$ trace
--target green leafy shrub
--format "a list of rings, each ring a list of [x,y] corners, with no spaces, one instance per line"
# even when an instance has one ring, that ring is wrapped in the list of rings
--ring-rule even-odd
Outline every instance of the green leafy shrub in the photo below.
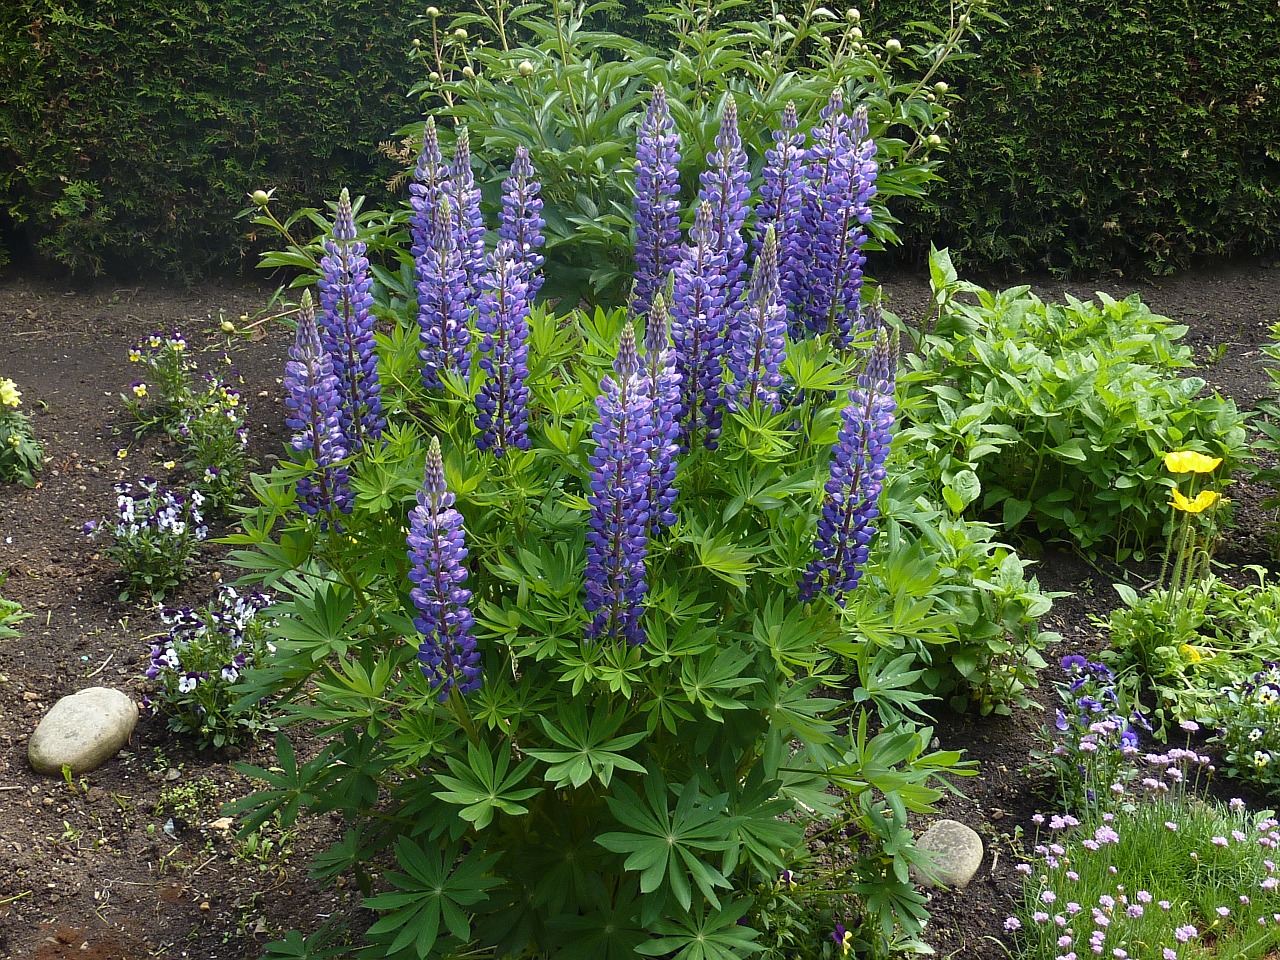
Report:
[[[376,145],[403,122],[404,92],[414,80],[408,5],[398,0],[359,0],[331,6],[288,0],[278,3],[178,4],[161,0],[115,5],[21,0],[0,6],[0,86],[8,92],[0,109],[0,208],[38,254],[83,274],[153,270],[189,277],[221,265],[238,266],[253,241],[232,218],[248,192],[269,185],[291,198],[350,187],[373,191],[395,168],[377,158]]]
[[[1145,556],[1166,528],[1165,494],[1169,482],[1159,469],[1163,455],[1174,448],[1199,447],[1225,458],[1228,471],[1247,456],[1245,418],[1230,400],[1204,392],[1206,381],[1183,373],[1191,366],[1191,349],[1177,343],[1187,329],[1152,314],[1135,295],[1119,302],[1100,294],[1098,305],[1071,300],[1064,306],[1046,304],[1020,286],[996,294],[959,280],[947,254],[935,252],[930,265],[935,314],[922,333],[919,352],[908,357],[905,439],[920,445],[938,497],[955,513],[998,511],[1004,531],[1026,524],[1042,534],[1066,538],[1088,551],[1108,550],[1119,560]]]
[[[983,22],[974,48],[978,55],[948,69],[943,77],[961,97],[951,122],[953,146],[939,186],[922,202],[902,205],[916,239],[952,246],[972,265],[1008,270],[1042,268],[1060,270],[1145,269],[1161,274],[1187,265],[1193,256],[1280,250],[1280,100],[1274,78],[1280,75],[1280,11],[1272,4],[1211,0],[1191,7],[1134,0],[1101,0],[1051,6],[1029,0],[1008,0],[995,6],[1003,21]],[[949,3],[882,0],[864,7],[866,34],[878,39],[902,28],[903,19],[937,20],[947,14]]]

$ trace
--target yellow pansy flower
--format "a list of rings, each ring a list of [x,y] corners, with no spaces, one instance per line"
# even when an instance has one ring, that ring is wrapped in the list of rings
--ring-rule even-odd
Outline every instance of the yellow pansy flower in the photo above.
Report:
[[[16,384],[13,380],[6,378],[0,380],[0,406],[4,406],[15,408],[20,407],[20,402],[21,392],[17,389]]]
[[[1194,451],[1173,451],[1164,456],[1164,467],[1172,473],[1210,473],[1224,461],[1221,457],[1216,458]]]
[[[1220,495],[1217,491],[1209,490],[1202,491],[1193,499],[1188,498],[1175,486],[1171,491],[1172,499],[1169,504],[1176,509],[1188,513],[1197,514],[1202,512],[1214,504],[1220,499]]]

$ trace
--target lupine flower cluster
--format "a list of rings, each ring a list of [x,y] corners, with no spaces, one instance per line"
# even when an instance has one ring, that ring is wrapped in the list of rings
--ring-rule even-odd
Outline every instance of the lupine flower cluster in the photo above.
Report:
[[[509,175],[503,183],[501,219],[498,234],[500,239],[508,241],[513,245],[513,255],[510,259],[517,263],[528,286],[527,299],[532,302],[542,286],[543,278],[541,271],[544,261],[543,255],[539,252],[545,241],[543,230],[545,222],[541,215],[543,204],[540,194],[541,184],[535,179],[534,170],[528,149],[522,145],[517,147]]]
[[[659,292],[654,296],[645,330],[643,372],[652,404],[653,428],[649,498],[651,535],[675,523],[673,508],[678,495],[676,480],[681,413],[681,376],[676,364],[676,354],[671,344],[668,313],[663,295]]]
[[[107,556],[121,567],[127,582],[121,600],[144,591],[156,599],[181,581],[208,533],[200,510],[205,498],[196,490],[188,494],[163,488],[153,479],[144,477],[136,484],[123,482],[116,485],[118,516],[113,528],[91,520],[82,527],[87,536],[96,536],[108,529],[112,529],[112,541],[103,549]]]
[[[265,623],[260,614],[273,602],[270,594],[255,591],[243,597],[231,586],[223,586],[205,608],[164,609],[160,615],[170,630],[167,638],[150,648],[150,663],[144,676],[156,686],[143,703],[155,715],[166,716],[170,730],[193,737],[200,748],[217,748],[241,741],[262,727],[263,708],[260,702],[238,709],[236,687],[247,670],[261,665],[274,648],[265,638]]]
[[[1062,657],[1061,665],[1069,680],[1057,687],[1063,705],[1056,712],[1051,751],[1044,758],[1056,776],[1061,799],[1072,809],[1116,806],[1123,796],[1123,786],[1135,778],[1141,730],[1149,731],[1150,727],[1141,712],[1123,710],[1115,685],[1115,676],[1104,664],[1092,662],[1077,653]]]
[[[1222,690],[1217,717],[1218,727],[1216,738],[1224,747],[1228,773],[1270,788],[1280,785],[1280,664],[1273,661],[1264,661],[1262,668],[1248,678]]]
[[[825,591],[842,604],[844,596],[858,585],[869,551],[869,544],[875,531],[874,522],[879,515],[878,501],[885,475],[884,465],[890,448],[895,412],[894,385],[897,363],[896,345],[882,329],[869,356],[866,367],[843,410],[837,440],[832,452],[830,477],[827,482],[815,544],[817,556],[805,571],[800,594],[808,600]]]
[[[28,486],[35,486],[34,472],[39,469],[43,453],[41,445],[33,438],[28,418],[21,410],[21,393],[12,379],[0,378],[0,482],[19,481]]]
[[[320,305],[319,330],[321,343],[331,362],[340,397],[339,425],[350,452],[355,452],[367,443],[377,443],[385,427],[374,337],[372,280],[364,242],[358,241],[349,192],[344,186],[340,193],[332,237],[325,242],[326,255],[320,261],[322,276],[318,284]]]
[[[712,215],[710,245],[724,257],[725,317],[723,327],[731,336],[737,327],[747,274],[746,243],[743,233],[747,219],[750,175],[747,158],[739,132],[736,102],[731,95],[727,100],[715,142],[715,149],[707,158],[708,168],[700,176],[699,206],[706,204],[710,206]]]
[[[680,182],[677,167],[681,159],[679,139],[669,112],[664,89],[660,83],[655,88],[640,129],[636,152],[635,179],[636,266],[631,309],[636,316],[647,315],[657,294],[663,287],[679,259],[680,235]]]
[[[759,256],[755,262],[745,308],[729,332],[728,366],[732,376],[727,386],[729,405],[736,410],[745,410],[757,401],[775,412],[780,412],[779,392],[783,379],[780,369],[784,359],[787,327],[785,306],[782,302],[778,276],[776,233],[770,226]]]
[[[309,289],[302,296],[295,342],[290,348],[284,381],[286,390],[287,426],[293,431],[292,448],[314,464],[313,471],[297,480],[297,495],[302,510],[310,516],[336,511],[351,512],[352,499],[346,467],[342,463],[347,454],[346,439],[341,430],[339,412],[342,405],[342,396],[329,354],[321,345]]]
[[[591,456],[590,512],[587,552],[585,611],[592,615],[587,632],[588,638],[618,637],[635,646],[647,640],[643,619],[643,599],[647,591],[645,572],[650,512],[654,434],[652,402],[646,378],[642,375],[633,327],[626,325],[623,332],[612,376],[604,376],[596,403],[600,418],[593,428],[595,449]]]
[[[1035,816],[1034,821],[1049,832],[1035,847],[1036,860],[1016,867],[1024,877],[1024,906],[1005,921],[1005,931],[1016,935],[1021,955],[1029,960],[1079,960],[1099,956],[1121,960],[1202,956],[1202,945],[1211,945],[1215,956],[1259,956],[1258,948],[1274,944],[1280,935],[1280,883],[1272,853],[1280,843],[1277,820],[1268,816],[1253,822],[1240,799],[1225,805],[1166,796],[1139,802],[1122,816],[1108,811],[1083,823],[1070,815]]]
[[[528,389],[525,383],[528,373],[528,319],[530,304],[527,264],[516,258],[519,252],[511,240],[503,239],[489,260],[489,269],[482,278],[477,322],[479,367],[488,375],[476,398],[476,425],[479,431],[477,446],[501,456],[507,448],[528,449]]]
[[[443,458],[438,439],[433,437],[426,458],[423,484],[417,495],[418,504],[410,513],[408,538],[409,578],[414,585],[409,594],[420,615],[412,621],[422,637],[418,657],[420,667],[441,702],[447,701],[453,691],[465,696],[482,685],[482,659],[472,632],[474,620],[469,608],[471,592],[463,586],[468,575],[465,565],[467,554],[462,516],[454,507],[455,498],[446,485]]]

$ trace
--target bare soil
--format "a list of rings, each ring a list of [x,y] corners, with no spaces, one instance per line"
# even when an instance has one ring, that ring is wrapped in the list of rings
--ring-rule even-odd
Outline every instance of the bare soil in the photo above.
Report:
[[[265,324],[262,339],[226,338],[218,320],[256,314],[268,302],[269,290],[249,285],[98,287],[86,290],[17,278],[0,282],[0,375],[15,378],[47,458],[37,489],[0,486],[0,592],[34,614],[16,640],[0,641],[0,955],[20,960],[68,957],[126,960],[154,957],[251,958],[288,927],[314,928],[327,914],[358,911],[352,895],[320,888],[307,878],[307,858],[332,840],[334,823],[308,821],[265,854],[235,841],[218,808],[252,789],[230,764],[239,759],[270,767],[270,744],[253,745],[239,753],[195,754],[147,715],[120,756],[72,783],[33,774],[26,760],[27,738],[59,697],[91,685],[115,686],[141,701],[150,638],[163,630],[155,611],[118,603],[113,569],[81,531],[84,521],[112,515],[115,482],[145,474],[165,476],[166,453],[156,440],[134,445],[120,395],[137,375],[125,356],[130,346],[154,331],[180,330],[208,368],[223,366],[223,352],[243,377],[253,455],[268,466],[284,441],[280,380],[289,334],[279,325]],[[1042,715],[1028,711],[1007,719],[939,715],[935,732],[942,746],[963,749],[981,764],[981,775],[959,784],[965,795],[944,800],[944,814],[974,826],[988,843],[988,857],[977,879],[963,891],[934,893],[928,939],[940,955],[976,960],[1007,957],[1001,925],[1018,889],[1019,836],[1044,801],[1025,769]],[[1209,266],[1157,283],[1029,281],[1045,299],[1090,298],[1099,289],[1118,299],[1137,290],[1154,311],[1188,324],[1199,361],[1210,364],[1199,373],[1246,410],[1271,391],[1258,354],[1280,312],[1280,265],[1239,262]],[[1042,549],[1037,573],[1044,588],[1072,592],[1057,603],[1045,626],[1063,634],[1062,652],[1098,649],[1103,641],[1093,623],[1115,604],[1109,581],[1121,571],[1101,570],[1050,544]],[[1232,563],[1274,563],[1273,519],[1257,506],[1264,492],[1245,484],[1233,489],[1238,517],[1224,556]],[[210,596],[222,574],[219,547],[210,545],[175,601],[200,604]],[[886,281],[893,309],[905,318],[920,318],[928,303],[927,282],[905,274]],[[300,756],[319,748],[303,741]]]

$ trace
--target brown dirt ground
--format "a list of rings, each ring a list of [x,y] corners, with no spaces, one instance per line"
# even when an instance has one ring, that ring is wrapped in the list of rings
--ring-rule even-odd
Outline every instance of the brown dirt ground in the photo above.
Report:
[[[62,283],[0,280],[0,375],[17,379],[47,457],[38,488],[0,487],[0,573],[10,575],[0,591],[36,616],[21,625],[21,639],[0,642],[0,953],[15,960],[258,957],[263,943],[295,925],[310,930],[326,915],[355,910],[347,893],[319,889],[306,877],[307,856],[328,844],[335,826],[327,820],[305,824],[268,858],[255,857],[216,824],[220,803],[243,796],[250,786],[230,765],[234,755],[193,755],[157,722],[144,716],[126,750],[103,767],[69,785],[33,774],[26,761],[27,736],[56,699],[90,685],[114,686],[142,698],[149,637],[162,627],[154,612],[117,603],[112,568],[80,532],[84,520],[109,516],[114,507],[113,482],[147,472],[164,475],[156,441],[133,446],[124,461],[115,454],[130,438],[119,393],[137,376],[126,360],[127,347],[155,330],[180,329],[212,368],[225,350],[244,378],[254,456],[268,464],[284,438],[279,384],[289,333],[268,323],[264,339],[228,339],[217,331],[220,316],[257,315],[270,291],[250,285],[212,285],[188,290],[154,286],[71,289]],[[990,845],[984,868],[969,889],[934,894],[928,938],[940,955],[975,960],[1007,957],[1001,926],[1017,890],[1018,834],[1043,802],[1024,770],[1041,715],[1027,712],[1010,718],[939,717],[935,733],[944,747],[962,748],[981,763],[981,775],[960,784],[965,796],[945,799],[943,813],[974,826]],[[1205,363],[1220,345],[1224,355],[1201,373],[1246,409],[1271,389],[1258,361],[1271,323],[1280,320],[1280,265],[1237,262],[1209,266],[1157,283],[1033,281],[1040,296],[1059,300],[1065,292],[1087,300],[1098,289],[1120,298],[1137,289],[1154,311],[1191,325],[1189,340]],[[1046,619],[1064,637],[1063,650],[1096,650],[1102,641],[1090,620],[1114,604],[1108,573],[1048,546],[1036,571],[1045,589],[1072,591]],[[1234,562],[1273,562],[1272,519],[1257,506],[1263,491],[1236,487],[1237,523],[1224,555]],[[927,283],[903,274],[885,283],[895,311],[908,320],[921,316],[928,301]],[[196,603],[210,596],[219,573],[218,548],[211,546],[177,600]],[[250,746],[239,759],[270,766],[270,747]]]

